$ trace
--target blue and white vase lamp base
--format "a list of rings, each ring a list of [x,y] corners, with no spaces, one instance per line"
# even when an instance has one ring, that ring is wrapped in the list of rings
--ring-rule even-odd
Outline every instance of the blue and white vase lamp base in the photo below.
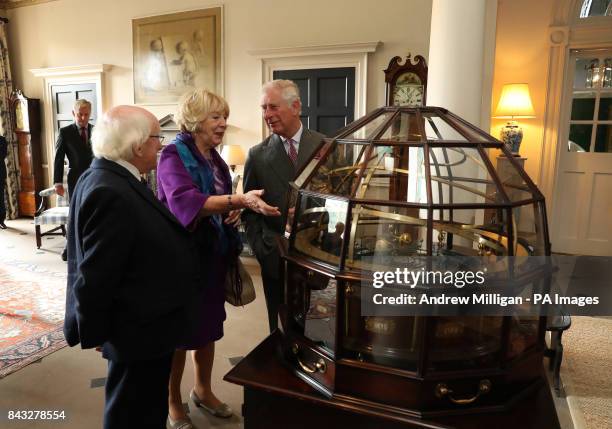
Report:
[[[514,156],[519,156],[519,150],[523,137],[523,132],[521,128],[516,121],[508,121],[506,125],[501,129],[500,136],[501,141],[504,143]]]

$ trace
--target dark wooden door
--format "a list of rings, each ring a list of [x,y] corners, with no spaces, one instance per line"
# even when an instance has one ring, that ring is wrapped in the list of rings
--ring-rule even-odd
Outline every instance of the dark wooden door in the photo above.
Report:
[[[355,94],[355,68],[343,68],[306,69],[296,70],[278,70],[273,73],[273,79],[288,79],[293,81],[299,86],[302,103],[302,112],[301,117],[304,127],[318,131],[328,136],[333,136],[335,132],[354,120]]]
[[[74,120],[72,113],[74,102],[78,99],[87,99],[92,105],[92,111],[90,119],[90,123],[94,124],[96,120],[97,114],[96,85],[93,83],[85,84],[55,85],[51,86],[52,96],[53,118],[54,130],[54,141],[57,141],[57,134],[60,128],[72,124]]]

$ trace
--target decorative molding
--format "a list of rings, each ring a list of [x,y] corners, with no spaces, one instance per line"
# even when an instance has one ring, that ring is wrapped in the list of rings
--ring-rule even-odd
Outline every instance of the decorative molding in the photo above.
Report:
[[[0,0],[0,9],[11,9],[24,7],[36,5],[50,2],[59,1],[57,0]]]
[[[563,43],[554,43],[552,39],[552,34],[560,34],[552,31],[550,40],[547,83],[548,82],[544,125],[543,142],[541,149],[540,159],[541,161],[539,182],[542,191],[549,202],[550,214],[554,213],[555,197],[555,182],[558,158],[557,153],[562,112],[563,89],[565,85],[565,71],[567,67],[568,55],[567,40]]]
[[[583,49],[604,48],[612,46],[612,17],[603,17],[608,19],[607,25],[588,25],[573,27],[571,30],[569,44],[570,49]]]
[[[548,83],[543,135],[543,142],[540,151],[539,185],[548,202],[550,217],[554,214],[555,195],[554,190],[558,158],[557,157],[557,143],[559,139],[559,126],[561,122],[563,91],[565,83],[565,72],[567,59],[570,30],[570,26],[550,26],[548,31],[549,39],[549,58],[547,82]]]
[[[285,58],[315,55],[352,54],[350,53],[373,53],[383,43],[379,41],[375,42],[362,42],[346,44],[336,44],[308,46],[259,49],[247,51],[248,54],[261,59],[268,58]]]
[[[43,78],[55,76],[65,76],[89,74],[100,74],[110,70],[113,65],[101,64],[88,64],[90,65],[66,66],[60,67],[42,68],[30,69],[30,72],[34,74],[35,77],[43,77]]]
[[[578,15],[579,13],[582,0],[558,0],[552,8],[551,17],[551,26],[561,26],[570,25],[574,18],[573,19],[574,14]]]
[[[548,28],[549,40],[550,45],[555,46],[559,45],[566,46],[569,42],[569,26],[552,26]]]

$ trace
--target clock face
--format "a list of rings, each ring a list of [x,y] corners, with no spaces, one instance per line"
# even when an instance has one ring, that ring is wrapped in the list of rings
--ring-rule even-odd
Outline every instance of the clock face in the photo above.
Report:
[[[20,130],[24,128],[23,113],[22,107],[21,103],[17,103],[16,106],[15,112],[16,120],[16,129]]]
[[[393,97],[392,99],[393,105],[400,106],[416,105],[419,106],[423,105],[423,96],[424,90],[423,85],[407,84],[396,84],[393,90]]]
[[[15,118],[16,122],[15,127],[16,131],[29,131],[28,123],[29,123],[28,113],[27,106],[24,101],[19,100],[15,105]]]

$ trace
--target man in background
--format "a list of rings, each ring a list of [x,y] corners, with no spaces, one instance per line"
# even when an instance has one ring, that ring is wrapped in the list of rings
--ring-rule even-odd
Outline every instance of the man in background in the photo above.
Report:
[[[5,160],[7,156],[8,148],[7,142],[4,136],[0,136],[0,229],[8,229],[4,222],[6,218],[6,211],[5,192],[6,178],[7,172],[6,167]]]
[[[158,152],[161,148],[159,124],[154,115],[141,108],[132,106],[118,106],[107,112],[97,125],[92,139],[95,158],[91,166],[82,176],[74,190],[71,201],[68,234],[68,280],[64,334],[69,346],[80,344],[83,349],[101,347],[103,355],[109,362],[105,393],[104,429],[143,428],[159,429],[164,427],[168,413],[168,386],[173,352],[192,323],[193,311],[189,304],[195,300],[199,283],[197,271],[196,250],[188,232],[139,179],[156,167]]]
[[[290,80],[275,80],[265,84],[262,89],[261,105],[263,117],[272,134],[262,142],[250,149],[244,170],[244,192],[256,189],[264,189],[263,199],[271,206],[279,207],[283,215],[279,217],[269,218],[248,210],[242,214],[246,224],[247,239],[260,264],[268,315],[270,332],[274,331],[278,325],[278,308],[283,299],[283,279],[281,273],[280,257],[275,238],[284,233],[287,222],[287,213],[289,206],[295,204],[287,201],[289,182],[294,180],[297,174],[321,143],[324,136],[318,132],[305,129],[300,121],[301,103],[298,86]]]
[[[53,178],[55,191],[59,196],[64,196],[65,190],[63,185],[64,173],[64,160],[67,156],[69,167],[68,176],[67,180],[68,184],[68,196],[71,197],[75,186],[80,176],[90,165],[93,157],[90,142],[92,127],[89,123],[89,119],[91,114],[91,103],[84,99],[79,99],[75,101],[72,112],[74,119],[74,123],[60,129],[55,149],[56,149],[54,164]],[[62,259],[66,261],[66,247],[62,253]]]

